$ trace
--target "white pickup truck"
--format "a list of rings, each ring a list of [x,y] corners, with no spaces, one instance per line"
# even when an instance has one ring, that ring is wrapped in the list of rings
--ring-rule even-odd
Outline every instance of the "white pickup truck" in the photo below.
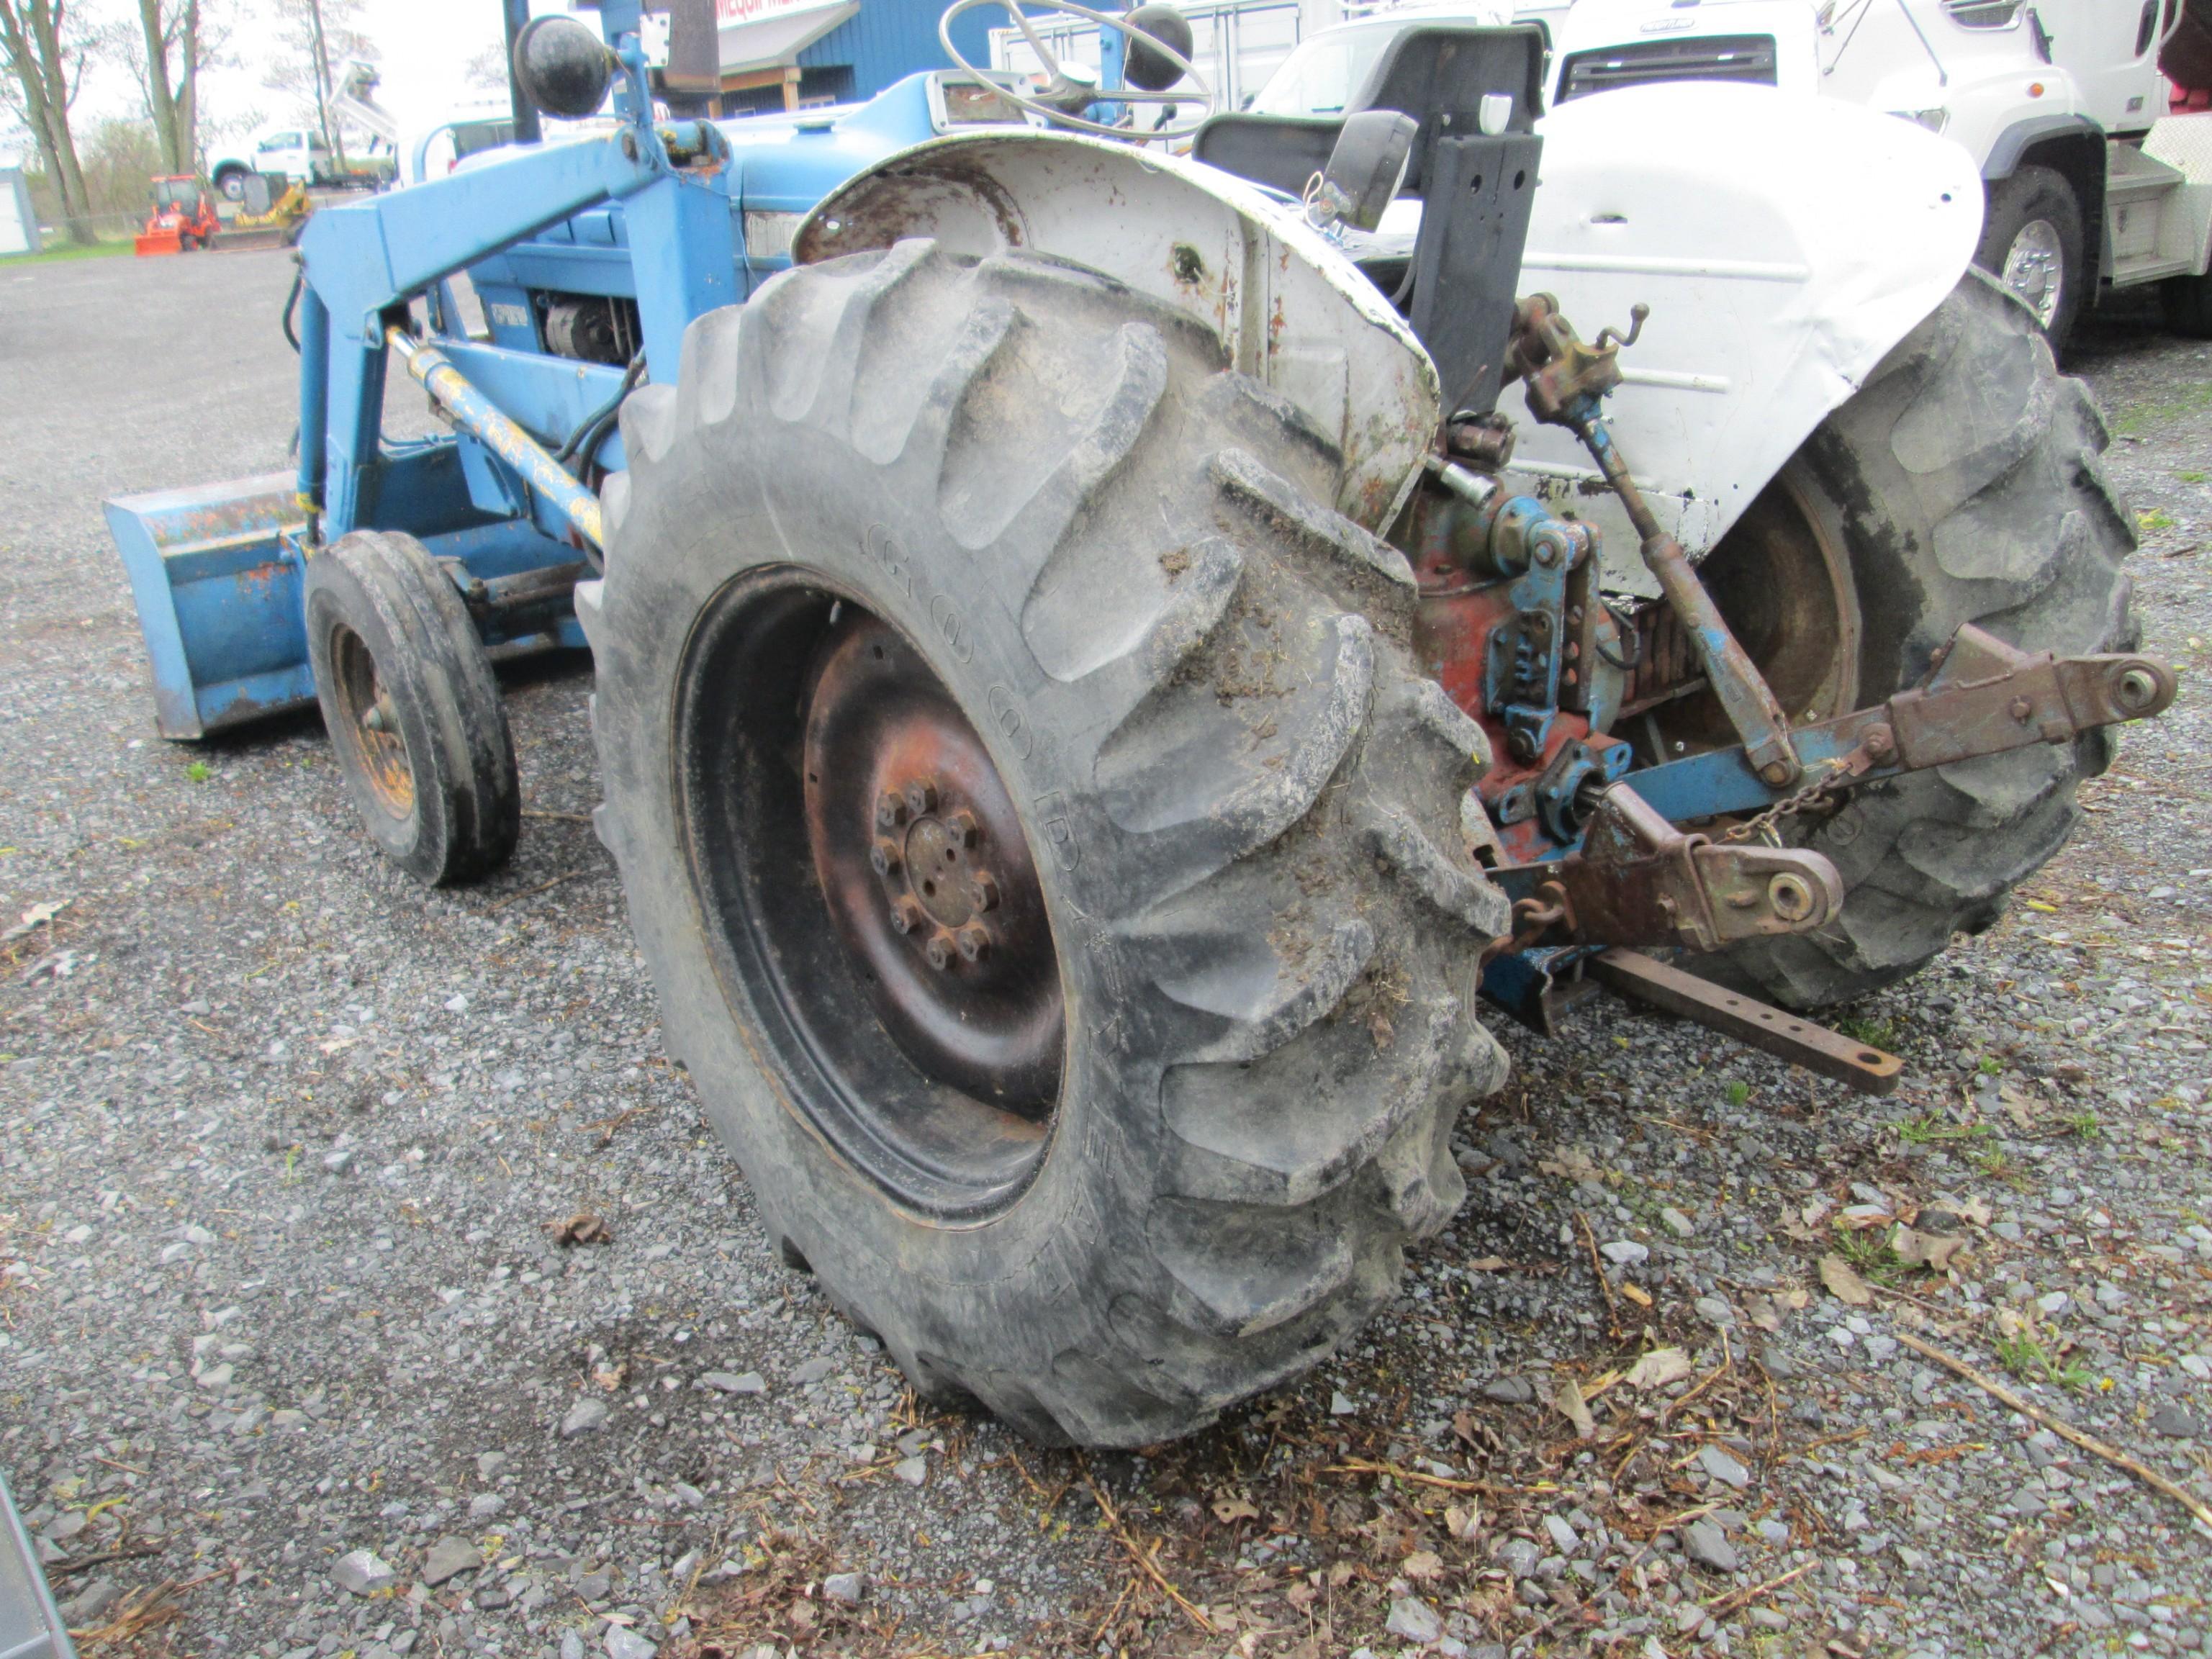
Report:
[[[2053,343],[2063,343],[2081,308],[2113,289],[2159,283],[2168,323],[2189,333],[2212,336],[2212,113],[2169,112],[2170,101],[2201,102],[2207,0],[1578,0],[1553,22],[1552,104],[1661,81],[1744,81],[1854,101],[1912,121],[1957,141],[1976,159],[1984,183],[1986,216],[1976,263],[1997,274],[2034,311]]]
[[[245,147],[211,156],[208,177],[224,198],[235,203],[244,198],[247,177],[255,173],[280,176],[288,181],[310,185],[336,182],[338,172],[336,156],[320,132],[310,125],[264,127]]]

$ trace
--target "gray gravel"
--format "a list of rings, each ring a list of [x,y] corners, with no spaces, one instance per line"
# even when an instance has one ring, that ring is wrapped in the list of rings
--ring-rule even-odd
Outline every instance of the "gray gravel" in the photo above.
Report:
[[[2121,430],[2111,463],[2151,526],[2136,571],[2146,640],[2187,670],[2181,705],[2087,791],[2087,826],[2002,923],[1911,986],[1850,1010],[1855,1032],[1911,1062],[1899,1094],[1869,1103],[1668,1019],[1601,1003],[1548,1045],[1514,1036],[1515,1078],[1461,1128],[1471,1199],[1389,1311],[1343,1357],[1196,1440],[1131,1458],[1038,1453],[989,1423],[919,1412],[893,1368],[765,1249],[747,1194],[665,1059],[611,870],[582,818],[596,799],[577,660],[506,671],[530,821],[515,866],[479,890],[426,896],[378,861],[353,828],[313,717],[189,751],[155,738],[133,611],[96,507],[101,495],[283,466],[292,366],[273,324],[289,270],[276,254],[0,270],[0,488],[11,509],[0,535],[0,927],[39,904],[67,907],[6,947],[0,1001],[0,1460],[96,1650],[208,1655],[602,1654],[965,1650],[1292,1653],[1524,1651],[1992,1654],[2200,1650],[2212,1644],[2212,1542],[2175,1503],[1926,1360],[1900,1338],[1930,1342],[2205,1497],[2212,1497],[2212,920],[2206,641],[2212,622],[2212,354],[2133,323],[2101,324],[2079,356]],[[580,1212],[604,1218],[612,1242],[560,1246],[554,1229]]]

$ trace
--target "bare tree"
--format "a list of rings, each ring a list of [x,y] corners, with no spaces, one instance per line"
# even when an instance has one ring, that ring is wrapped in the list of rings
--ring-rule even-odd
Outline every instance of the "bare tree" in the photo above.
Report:
[[[201,142],[198,93],[202,71],[217,61],[228,33],[216,0],[137,0],[137,27],[120,23],[112,29],[111,41],[137,81],[149,118],[159,140],[165,166],[173,173],[198,172]]]
[[[343,132],[331,114],[330,103],[337,84],[331,70],[357,57],[373,60],[379,55],[373,43],[357,27],[361,0],[276,0],[272,9],[279,24],[278,37],[281,51],[264,74],[264,83],[274,90],[293,94],[313,106],[318,127],[343,164]]]
[[[88,246],[95,240],[84,179],[70,125],[70,113],[89,45],[79,41],[64,0],[0,0],[0,52],[12,83],[8,101],[34,138],[46,176],[53,181],[67,233],[71,241]]]

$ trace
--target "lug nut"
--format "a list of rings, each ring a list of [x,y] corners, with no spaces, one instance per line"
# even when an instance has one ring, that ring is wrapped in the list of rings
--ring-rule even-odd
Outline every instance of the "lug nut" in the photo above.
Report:
[[[888,879],[899,872],[902,865],[902,854],[896,843],[887,840],[878,840],[872,848],[869,856],[870,866],[878,876]]]
[[[934,969],[943,971],[948,969],[952,959],[954,946],[948,935],[940,931],[931,937],[925,945],[925,956],[930,966]]]
[[[1778,759],[1769,763],[1760,769],[1759,775],[1770,787],[1779,787],[1788,783],[1792,776],[1791,769],[1788,763]]]
[[[937,788],[933,780],[922,779],[909,782],[903,792],[906,808],[916,817],[935,811],[939,799]]]
[[[1887,723],[1877,723],[1869,727],[1863,735],[1863,742],[1869,758],[1877,763],[1886,763],[1893,757],[1895,748],[1894,733]]]
[[[909,897],[902,897],[894,903],[890,912],[890,921],[894,932],[903,937],[922,925],[923,916],[918,902]]]
[[[994,877],[988,872],[976,872],[971,879],[969,890],[971,902],[977,912],[988,912],[995,908],[1000,902],[999,886]]]
[[[957,946],[963,960],[972,963],[982,961],[988,956],[992,942],[988,931],[980,926],[970,924],[961,928],[956,937]]]
[[[981,829],[973,813],[963,809],[951,813],[945,819],[945,827],[954,844],[963,849],[972,849],[980,839]]]
[[[890,830],[900,827],[906,822],[907,808],[905,799],[897,792],[885,791],[878,799],[876,811],[877,827]]]

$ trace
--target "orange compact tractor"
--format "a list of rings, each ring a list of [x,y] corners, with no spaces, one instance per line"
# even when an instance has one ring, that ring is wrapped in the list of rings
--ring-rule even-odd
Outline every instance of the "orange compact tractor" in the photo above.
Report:
[[[138,256],[173,254],[206,246],[220,227],[212,197],[197,178],[183,175],[156,177],[152,182],[152,204],[149,219],[134,243]]]

